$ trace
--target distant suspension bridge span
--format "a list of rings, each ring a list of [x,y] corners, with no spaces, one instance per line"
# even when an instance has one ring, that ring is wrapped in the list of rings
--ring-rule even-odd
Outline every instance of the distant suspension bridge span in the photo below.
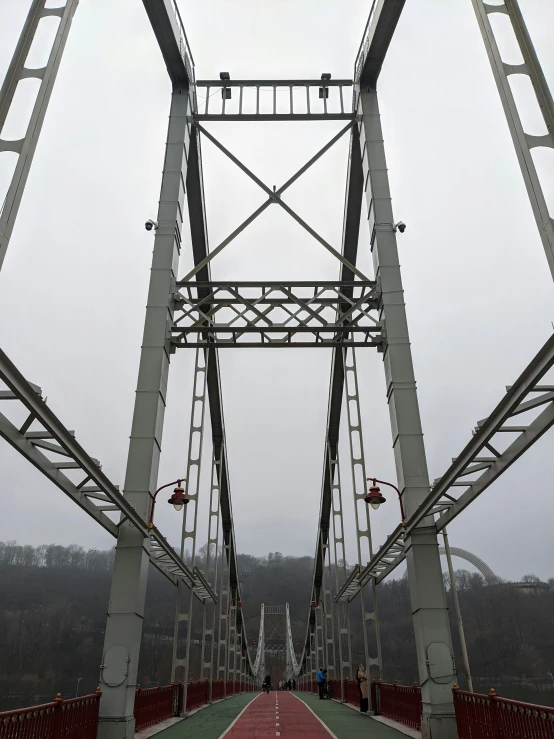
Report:
[[[0,435],[117,541],[100,676],[98,739],[130,739],[139,725],[137,681],[148,571],[151,563],[178,589],[171,679],[183,686],[176,712],[181,714],[194,707],[192,677],[207,679],[205,701],[261,684],[266,669],[263,604],[256,650],[250,650],[243,617],[232,509],[219,360],[219,350],[321,348],[333,350],[323,464],[323,476],[311,600],[306,606],[306,632],[299,651],[294,647],[288,606],[285,613],[286,672],[305,688],[313,682],[317,668],[324,665],[344,701],[353,672],[349,608],[360,608],[366,673],[377,680],[383,675],[378,608],[379,584],[406,560],[419,672],[417,724],[425,738],[448,739],[458,736],[456,675],[437,536],[554,424],[554,386],[543,382],[554,361],[554,338],[550,338],[483,419],[440,479],[429,481],[395,234],[404,227],[393,216],[377,90],[381,68],[404,6],[404,0],[373,0],[350,79],[248,79],[199,79],[176,0],[142,0],[173,86],[157,221],[148,224],[154,235],[154,249],[126,474],[122,493],[47,404],[40,387],[25,378],[12,360],[0,349],[1,408]],[[473,4],[550,270],[554,275],[554,228],[531,153],[534,148],[554,146],[554,104],[516,0],[491,5],[479,0],[466,0]],[[16,141],[0,138],[0,152],[15,152],[19,157],[0,215],[0,268],[5,257],[78,0],[67,0],[56,9],[44,0],[34,0],[0,93],[0,137],[19,82],[32,76],[41,82],[24,137]],[[212,261],[268,207],[281,208],[338,261],[336,281],[212,281]],[[326,120],[341,122],[340,131],[279,188],[265,184],[208,130],[211,121],[305,122]],[[367,347],[382,354],[402,520],[380,548],[373,548],[370,513],[384,500],[378,481],[368,488],[361,415],[356,352]],[[158,473],[171,356],[182,349],[194,352],[195,359],[186,479],[170,482],[170,500],[183,517],[181,545],[175,550],[154,523],[154,506],[160,487]],[[342,243],[331,245],[286,202],[285,191],[342,137],[350,139]],[[200,143],[208,139],[264,192],[267,200],[221,242],[209,248]],[[526,133],[508,80],[514,73],[529,77],[546,127],[544,136]],[[60,18],[46,66],[31,70],[24,65],[40,24],[48,15]],[[514,66],[503,61],[490,20],[495,13],[507,16],[524,62]],[[193,613],[200,607],[203,620],[201,673],[190,675]],[[210,496],[206,559],[197,556],[199,494]],[[341,475],[352,474],[355,531],[344,532]],[[364,247],[371,252],[374,275],[368,277],[357,265],[360,218],[370,225]],[[190,227],[194,266],[185,276],[179,272],[184,218]],[[210,490],[201,490],[202,444],[212,444]],[[339,425],[346,412],[349,458],[339,461]],[[357,541],[356,565],[347,572],[344,545],[346,534]],[[469,558],[492,583],[495,574],[462,550],[451,550]],[[210,414],[211,440],[204,439],[206,413]],[[12,420],[23,409],[25,421]]]

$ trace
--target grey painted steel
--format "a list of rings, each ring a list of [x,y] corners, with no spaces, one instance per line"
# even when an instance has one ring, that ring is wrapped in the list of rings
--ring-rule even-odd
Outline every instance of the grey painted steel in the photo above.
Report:
[[[278,190],[273,190],[264,183],[247,167],[210,133],[197,122],[196,127],[207,138],[261,188],[269,197],[268,201],[259,208],[245,223],[250,222],[271,203],[275,203],[279,205],[317,241],[355,274],[361,280],[369,279],[353,265],[339,252],[319,234],[313,229],[291,208],[281,198],[282,193],[298,176],[297,174]],[[335,136],[302,170],[303,171],[334,143],[342,137],[346,131],[350,129],[350,123]],[[229,242],[227,238],[209,257],[212,258]],[[195,269],[183,279],[188,280],[199,268],[198,264]],[[234,238],[235,232],[228,238]]]
[[[191,224],[194,228],[193,244],[195,237],[198,242],[198,247],[195,251],[198,255],[198,259],[195,259],[195,266],[179,283],[179,287],[187,284],[194,275],[199,275],[198,279],[208,279],[208,273],[204,273],[204,268],[239,234],[275,201],[275,197],[279,196],[289,187],[305,172],[351,128],[351,124],[347,125],[310,159],[265,202],[257,209],[238,227],[214,249],[207,253],[207,236],[205,228],[205,210],[203,196],[203,186],[201,180],[201,164],[198,158],[192,157],[190,172],[196,172],[196,176],[191,179],[193,201],[196,207],[201,208],[200,219],[196,213]],[[200,146],[200,137],[197,137],[198,147]],[[189,205],[191,200],[189,189]],[[202,260],[199,255],[203,255]]]
[[[352,120],[355,114],[351,111],[352,88],[353,80],[204,80],[197,82],[198,98],[204,102],[194,116],[195,120],[261,121]],[[245,91],[250,89],[255,90],[255,100],[251,110],[245,111]],[[310,94],[310,89],[326,91],[320,99]],[[271,101],[270,110],[266,110],[269,98]],[[330,96],[330,91],[336,89],[337,93]],[[300,103],[298,92],[304,104]],[[214,96],[220,90],[220,95]],[[227,91],[231,97],[227,98]]]
[[[5,414],[0,414],[0,435],[84,510],[114,536],[118,535],[121,526],[125,522],[134,527],[140,535],[148,536],[147,523],[102,471],[100,461],[89,456],[75,439],[75,432],[67,430],[42,398],[40,388],[28,382],[2,350],[0,350],[0,378],[10,390],[0,392],[0,400],[18,401],[18,405],[24,407],[29,415],[21,427],[15,426]],[[189,568],[168,543],[155,525],[150,534],[150,561],[176,585],[181,580],[191,586],[200,600],[215,599],[215,594],[197,568]],[[119,516],[119,523],[106,515],[113,512]],[[76,481],[69,476],[75,475]]]
[[[377,94],[372,88],[360,87],[357,98],[360,118],[360,140],[371,248],[376,278],[381,287],[381,314],[385,339],[384,366],[397,478],[408,516],[413,515],[430,491],[427,466],[408,331],[391,201]],[[452,694],[455,675],[450,629],[438,549],[437,535],[431,516],[421,520],[419,527],[412,530],[406,541],[406,554],[423,709],[422,718],[422,736],[426,739],[453,739],[457,736]]]
[[[472,0],[474,9],[502,103],[537,226],[542,240],[550,270],[554,278],[554,222],[547,205],[531,152],[534,147],[543,147],[554,148],[554,105],[552,97],[528,32],[520,9],[516,0],[507,0],[501,5],[490,5],[480,0]],[[514,74],[527,75],[531,81],[547,131],[544,136],[535,136],[525,133],[516,101],[509,83],[509,77]],[[524,60],[522,64],[513,65],[503,62],[489,18],[492,13],[506,14],[511,21],[515,39]]]
[[[289,604],[286,602],[286,638],[287,660],[286,679],[298,678],[301,668],[297,661],[292,634],[292,629],[291,625]]]
[[[336,654],[335,643],[335,623],[334,604],[332,588],[333,582],[331,552],[329,537],[327,543],[323,550],[324,556],[324,572],[322,586],[322,607],[324,651],[324,662],[329,674],[328,678],[335,678],[337,674]]]
[[[369,561],[373,555],[371,530],[370,509],[364,500],[367,492],[365,457],[357,368],[355,350],[351,348],[344,351],[344,364],[345,388],[352,487],[355,517],[358,564],[361,569],[365,561]],[[363,630],[365,665],[367,675],[374,679],[382,679],[382,660],[377,600],[375,584],[371,581],[369,594],[371,602],[370,610],[367,603],[368,594],[363,586],[360,589],[360,602]],[[375,665],[378,675],[371,676],[371,669]]]
[[[380,346],[381,329],[379,320],[371,313],[377,311],[379,295],[374,282],[338,283],[326,282],[316,283],[236,282],[232,283],[189,283],[176,294],[176,318],[171,328],[174,347],[205,345],[242,347],[251,345],[296,347],[300,345],[327,346],[340,343],[347,345],[354,343],[366,346]]]
[[[204,434],[204,423],[207,389],[207,353],[197,348],[195,358],[195,366],[193,378],[186,472],[188,504],[184,506],[180,548],[180,555],[184,559],[185,551],[189,552],[192,566],[195,567],[196,555],[196,541],[201,471]],[[172,682],[183,682],[183,709],[186,705],[188,685],[194,597],[190,591],[180,586],[177,594],[176,613],[174,631],[172,666]],[[184,640],[184,655],[179,656],[179,647]]]
[[[406,0],[373,0],[354,66],[354,81],[368,87],[375,88],[389,46]]]
[[[407,531],[420,520],[428,515],[437,514],[436,528],[439,532],[458,515],[554,425],[554,392],[550,386],[541,386],[540,381],[554,365],[554,337],[550,337],[514,384],[508,388],[505,396],[487,418],[478,423],[471,439],[446,472],[434,484],[430,493],[417,510],[407,517]],[[406,531],[399,525],[360,574],[360,581],[364,582],[372,576],[378,584],[384,579],[405,559],[404,543]],[[509,420],[530,410],[544,408],[533,421],[522,427],[522,431],[512,432],[516,438],[500,452],[495,445],[499,446]],[[456,498],[451,488],[464,487],[464,492]],[[354,593],[358,583],[347,583]],[[338,597],[346,595],[344,586]]]
[[[73,16],[77,8],[79,0],[67,0],[63,7],[45,8],[46,0],[33,0],[23,29],[0,92],[0,137],[19,83],[23,79],[35,78],[41,81],[36,99],[27,124],[25,136],[21,139],[12,141],[0,138],[0,154],[10,151],[18,154],[18,160],[3,204],[0,209],[0,270],[2,267],[17,216],[32,162],[70,29]],[[60,23],[51,47],[46,65],[42,68],[32,69],[26,67],[25,63],[41,19],[52,16],[59,17]]]
[[[188,121],[189,97],[186,92],[173,92],[158,214],[149,291],[125,483],[125,497],[143,518],[148,518],[151,505],[151,493],[156,489],[165,409],[170,353],[168,330],[173,318],[173,300],[180,249],[180,241],[189,137]],[[129,739],[133,737],[135,721],[133,711],[146,591],[149,539],[123,523],[118,537],[104,645],[100,684],[102,690],[98,739]]]
[[[229,641],[228,634],[229,632],[228,619],[230,600],[229,565],[229,545],[224,542],[221,551],[221,569],[219,595],[219,615],[218,634],[217,657],[217,679],[226,681],[228,674],[228,657]],[[224,695],[226,695],[226,686],[224,682]]]
[[[143,0],[143,3],[162,53],[174,91],[184,91],[194,84],[194,62],[183,23],[176,0]]]
[[[217,588],[217,582],[219,555],[220,523],[220,500],[219,475],[216,467],[222,463],[213,456],[212,461],[209,510],[208,515],[208,535],[205,566],[205,577],[214,590]],[[209,680],[209,700],[212,701],[212,681],[214,674],[214,652],[216,645],[216,608],[214,603],[205,603],[203,613],[203,637],[201,659],[201,677]]]
[[[338,447],[334,460],[329,449],[330,486],[331,490],[331,509],[333,544],[333,561],[335,572],[335,593],[339,591],[341,584],[346,580],[347,576],[344,540],[344,525],[342,507],[342,496]],[[340,670],[339,676],[342,680],[353,677],[352,666],[352,653],[349,610],[347,602],[339,601],[337,605],[337,624]],[[344,685],[341,681],[341,700],[345,700],[344,691]]]
[[[474,565],[482,574],[488,585],[492,585],[500,583],[500,579],[485,562],[475,555],[466,550],[454,547],[449,547],[451,555],[464,559]],[[444,547],[439,547],[439,553],[442,555],[447,555],[446,546]],[[445,534],[447,530],[443,529],[443,537]]]
[[[473,686],[464,629],[460,606],[458,596],[455,576],[452,561],[451,550],[449,544],[446,528],[442,530],[444,541],[444,550],[447,560],[451,590],[453,598],[462,654],[462,658],[466,675],[468,685],[467,686],[469,692],[473,692]]]

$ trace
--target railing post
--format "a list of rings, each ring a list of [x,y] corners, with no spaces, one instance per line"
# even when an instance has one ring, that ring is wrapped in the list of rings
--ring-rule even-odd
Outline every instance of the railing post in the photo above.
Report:
[[[378,691],[378,683],[375,681],[371,681],[371,698],[373,713],[373,715],[379,715]]]
[[[57,737],[61,736],[62,732],[62,710],[63,700],[60,693],[57,693],[55,700],[55,705],[53,709],[52,720],[52,734],[51,732],[52,737]]]

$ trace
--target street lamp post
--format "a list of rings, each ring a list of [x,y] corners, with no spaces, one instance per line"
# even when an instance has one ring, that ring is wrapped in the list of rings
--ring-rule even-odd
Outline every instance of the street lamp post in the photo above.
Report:
[[[401,519],[402,525],[405,529],[406,524],[404,507],[403,504],[402,495],[397,487],[389,482],[378,480],[376,478],[368,477],[367,480],[371,480],[372,484],[367,495],[364,498],[365,502],[375,510],[379,508],[382,503],[386,502],[386,500],[382,495],[378,486],[377,483],[391,487],[397,492],[401,511]]]
[[[180,478],[180,479],[166,484],[157,489],[152,499],[152,504],[150,516],[150,520],[148,523],[148,531],[152,530],[154,524],[153,523],[155,504],[158,493],[162,490],[173,485],[176,485],[172,495],[168,500],[168,503],[173,505],[176,511],[180,511],[183,507],[185,505],[189,503],[189,498],[187,498],[184,490],[181,486],[181,482],[186,482],[186,478]]]

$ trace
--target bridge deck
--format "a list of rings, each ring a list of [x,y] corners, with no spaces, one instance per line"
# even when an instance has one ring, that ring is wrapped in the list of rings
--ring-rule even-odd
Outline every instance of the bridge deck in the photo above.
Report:
[[[161,739],[236,739],[265,739],[270,736],[286,739],[363,739],[405,739],[405,735],[389,727],[360,714],[349,708],[334,701],[321,701],[315,696],[309,694],[272,691],[269,695],[248,693],[230,698],[198,712],[182,722],[166,729],[155,736]]]

